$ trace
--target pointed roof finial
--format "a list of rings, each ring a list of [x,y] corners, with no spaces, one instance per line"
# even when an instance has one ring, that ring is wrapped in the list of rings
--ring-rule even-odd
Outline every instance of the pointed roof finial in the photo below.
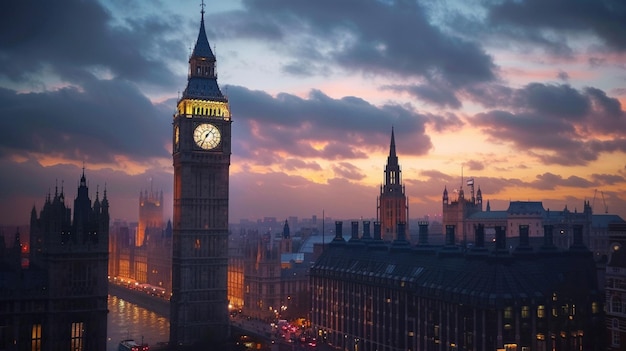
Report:
[[[199,32],[197,40],[194,48],[192,52],[192,56],[208,58],[215,61],[215,56],[211,50],[206,34],[204,22],[204,9],[205,5],[203,0],[201,6],[202,10],[201,11],[201,23]]]
[[[390,143],[390,156],[395,156],[396,154],[395,140],[394,131],[394,127],[392,126],[391,140]]]

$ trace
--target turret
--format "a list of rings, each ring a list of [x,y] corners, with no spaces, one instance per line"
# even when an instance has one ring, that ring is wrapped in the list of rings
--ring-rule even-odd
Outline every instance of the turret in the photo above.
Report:
[[[286,239],[290,238],[290,230],[287,219],[285,221],[283,229],[283,234],[282,234],[284,239]]]
[[[445,205],[449,204],[449,198],[448,194],[447,187],[444,187],[443,196],[443,204]]]
[[[428,228],[429,224],[428,221],[419,221],[418,224],[419,228],[418,245],[428,245]]]

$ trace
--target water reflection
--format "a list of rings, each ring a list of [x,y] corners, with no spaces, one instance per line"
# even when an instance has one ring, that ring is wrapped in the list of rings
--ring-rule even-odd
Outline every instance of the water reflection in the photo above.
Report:
[[[107,351],[116,351],[120,340],[129,338],[134,339],[140,343],[142,339],[150,345],[155,345],[159,342],[166,342],[169,338],[169,320],[165,317],[122,299],[112,295],[108,295],[108,307],[109,311],[107,325],[108,330],[107,347]]]

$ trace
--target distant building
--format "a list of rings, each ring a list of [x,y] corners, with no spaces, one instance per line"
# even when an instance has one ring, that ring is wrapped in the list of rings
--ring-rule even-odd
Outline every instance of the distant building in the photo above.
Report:
[[[408,200],[405,193],[405,188],[402,182],[401,174],[401,170],[396,152],[394,132],[392,128],[389,154],[384,172],[385,176],[385,181],[380,190],[380,194],[377,200],[377,207],[379,220],[382,228],[382,236],[383,240],[390,241],[395,240],[397,236],[396,228],[398,223],[408,224],[409,211]]]
[[[108,259],[109,205],[105,189],[102,200],[97,192],[93,206],[89,197],[87,183],[83,170],[74,204],[74,215],[72,219],[70,208],[66,205],[63,189],[55,191],[54,197],[48,196],[39,214],[33,206],[30,223],[30,251],[27,265],[22,265],[21,244],[19,233],[15,237],[13,248],[0,249],[0,350],[48,350],[105,351],[107,343],[107,307],[108,285],[107,277]]]
[[[139,219],[135,244],[137,246],[143,246],[150,237],[156,237],[161,236],[164,226],[163,196],[163,192],[155,192],[146,190],[139,193]]]
[[[280,312],[281,300],[281,255],[280,250],[271,233],[266,233],[257,236],[253,236],[248,239],[244,249],[245,254],[244,277],[244,314],[255,318],[268,320],[275,319]]]
[[[292,238],[289,222],[285,220],[281,233],[266,232],[261,234],[256,230],[249,229],[241,232],[239,240],[231,239],[229,263],[229,287],[228,292],[231,309],[236,309],[245,315],[263,320],[292,319],[303,317],[307,317],[309,309],[308,270],[312,261],[312,252],[306,253],[299,250],[303,248],[300,239],[303,232],[298,232],[298,237]],[[307,241],[318,237],[309,235],[309,228],[305,227],[304,231]]]
[[[150,192],[146,191],[140,191],[138,211],[139,215],[137,223],[115,220],[112,226],[110,242],[110,251],[109,274],[114,282],[131,286],[148,285],[165,289],[165,295],[169,298],[171,291],[172,237],[172,225],[170,221],[165,224],[162,204],[163,200],[162,192]]]
[[[455,226],[455,241],[465,245],[468,241],[468,235],[471,236],[471,228],[466,224],[466,220],[471,216],[482,211],[483,200],[482,193],[479,186],[475,197],[474,190],[474,179],[470,178],[466,181],[470,189],[470,198],[466,200],[462,182],[460,188],[453,191],[453,198],[449,195],[447,187],[444,187],[442,198],[443,207],[442,216],[442,223],[443,229],[451,225]]]
[[[604,344],[603,297],[599,295],[593,256],[583,243],[581,225],[575,225],[569,250],[558,250],[553,243],[553,226],[544,226],[543,246],[534,249],[530,244],[528,225],[519,226],[519,244],[513,249],[507,246],[505,228],[497,226],[494,246],[488,248],[483,225],[476,226],[473,237],[474,245],[470,250],[462,250],[455,240],[454,225],[447,228],[445,246],[428,245],[427,223],[420,223],[420,241],[413,247],[404,238],[404,227],[398,226],[398,238],[389,244],[381,240],[380,223],[375,222],[373,238],[364,222],[363,236],[359,237],[356,230],[346,243],[341,234],[341,223],[337,223],[336,236],[310,270],[312,304],[311,309],[312,326],[320,342],[339,350],[365,351],[376,350],[600,350]]]
[[[241,311],[244,305],[244,276],[245,258],[243,250],[243,246],[240,240],[235,240],[233,235],[229,239],[229,252],[228,275],[228,296],[229,308],[231,312],[237,312]]]
[[[541,201],[511,201],[507,210],[492,210],[488,201],[484,211],[482,207],[482,193],[479,187],[475,199],[473,192],[474,179],[470,179],[466,183],[471,187],[471,199],[465,199],[463,189],[456,191],[458,198],[451,200],[446,187],[443,193],[443,228],[453,226],[455,231],[455,241],[465,246],[473,244],[471,235],[476,225],[481,224],[485,227],[487,238],[491,240],[495,238],[495,227],[499,226],[504,227],[508,238],[519,237],[519,226],[524,225],[529,227],[529,237],[542,237],[543,225],[552,225],[556,234],[553,239],[556,246],[560,248],[566,249],[571,245],[573,238],[573,227],[577,225],[583,225],[583,242],[594,255],[599,260],[608,254],[608,227],[610,223],[623,223],[624,219],[616,215],[606,214],[593,214],[591,205],[589,201],[584,201],[581,212],[577,210],[571,211],[566,205],[563,210],[557,211],[545,209]]]

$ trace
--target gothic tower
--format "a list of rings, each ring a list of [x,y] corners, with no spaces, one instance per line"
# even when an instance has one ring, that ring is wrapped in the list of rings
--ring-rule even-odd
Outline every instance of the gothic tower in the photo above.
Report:
[[[160,235],[164,227],[163,208],[163,192],[153,192],[151,188],[150,193],[146,190],[140,192],[139,199],[139,218],[135,243],[136,246],[143,246],[151,239],[150,236]]]
[[[109,205],[105,189],[102,200],[97,192],[92,206],[85,175],[83,170],[74,204],[74,215],[71,219],[71,210],[66,206],[63,191],[56,191],[53,199],[49,194],[38,219],[34,208],[31,212],[31,243],[36,248],[31,255],[31,269],[45,272],[45,287],[35,303],[31,302],[32,306],[38,306],[35,311],[24,311],[23,316],[43,312],[43,317],[35,319],[36,323],[25,328],[33,332],[20,335],[26,337],[27,350],[39,343],[40,350],[106,350],[107,330],[108,263]],[[18,327],[23,322],[32,323],[26,319],[20,321],[16,318],[14,324]],[[21,345],[16,349],[24,349]]]
[[[173,155],[174,179],[172,278],[172,289],[170,323],[170,345],[201,345],[222,340],[229,336],[229,323],[227,293],[228,239],[229,170],[231,150],[231,118],[228,100],[222,93],[217,83],[216,59],[209,45],[204,26],[204,9],[202,9],[199,33],[194,49],[189,59],[189,72],[187,85],[178,103],[173,122]]]
[[[442,212],[442,222],[443,228],[451,227],[454,232],[454,238],[456,243],[461,243],[462,247],[466,245],[469,237],[473,231],[472,225],[466,221],[472,214],[483,211],[483,201],[482,192],[479,186],[475,197],[474,195],[474,178],[467,179],[467,185],[470,189],[470,198],[466,199],[464,195],[463,184],[463,180],[459,189],[454,191],[457,197],[451,199],[448,194],[447,187],[444,187],[442,202],[443,207]]]
[[[392,241],[397,238],[397,223],[406,223],[405,232],[408,233],[408,200],[405,194],[405,189],[401,179],[401,171],[396,153],[394,132],[392,127],[389,155],[387,159],[387,164],[385,168],[385,183],[381,187],[381,192],[378,201],[378,214],[381,225],[382,240]]]

